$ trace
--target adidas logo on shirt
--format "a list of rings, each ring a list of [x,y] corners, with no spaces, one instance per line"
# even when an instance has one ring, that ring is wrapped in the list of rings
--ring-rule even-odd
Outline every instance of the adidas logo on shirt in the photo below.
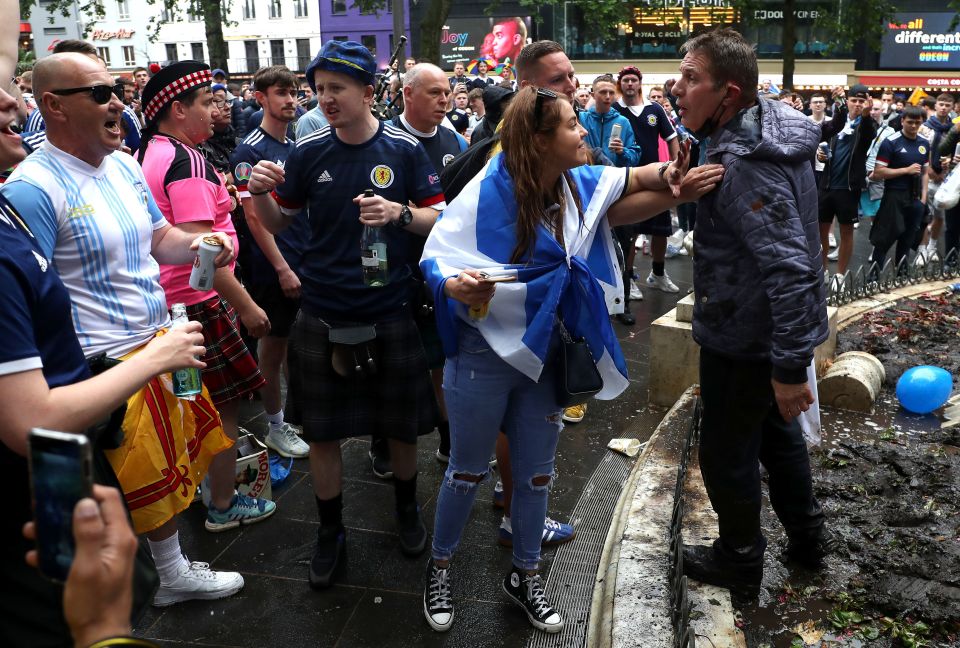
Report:
[[[317,182],[319,183],[332,182],[332,177],[327,170],[324,170],[318,178]]]

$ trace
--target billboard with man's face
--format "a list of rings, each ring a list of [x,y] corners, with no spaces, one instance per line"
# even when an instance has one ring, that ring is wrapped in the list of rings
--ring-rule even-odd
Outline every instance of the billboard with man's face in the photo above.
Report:
[[[530,28],[530,17],[514,17],[450,18],[442,29],[440,49],[441,65],[444,69],[452,69],[455,63],[465,63],[481,59],[487,60],[491,68],[507,63],[513,64],[522,47],[526,44]]]

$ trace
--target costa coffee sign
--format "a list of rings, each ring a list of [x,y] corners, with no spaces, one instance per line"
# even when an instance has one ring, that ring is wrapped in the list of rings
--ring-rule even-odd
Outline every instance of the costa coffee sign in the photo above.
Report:
[[[91,35],[91,40],[102,40],[125,39],[131,38],[134,34],[136,30],[122,29],[114,31],[98,30],[94,30]]]
[[[922,87],[953,88],[960,88],[960,77],[950,77],[910,76],[862,75],[858,78],[859,82],[869,86],[894,86],[911,87],[918,86]]]

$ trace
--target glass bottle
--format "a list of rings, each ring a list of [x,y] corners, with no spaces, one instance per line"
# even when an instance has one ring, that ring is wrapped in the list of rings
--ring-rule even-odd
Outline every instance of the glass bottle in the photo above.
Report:
[[[387,246],[383,228],[366,225],[363,230],[361,241],[361,258],[364,284],[370,287],[385,287],[389,282],[387,259]],[[364,191],[364,198],[374,197],[374,193],[370,188]]]
[[[182,369],[172,372],[173,390],[175,396],[187,400],[195,400],[197,394],[201,393],[202,387],[200,369],[191,367]],[[186,311],[186,306],[182,303],[176,303],[171,306],[172,321],[171,328],[175,328],[189,323]]]

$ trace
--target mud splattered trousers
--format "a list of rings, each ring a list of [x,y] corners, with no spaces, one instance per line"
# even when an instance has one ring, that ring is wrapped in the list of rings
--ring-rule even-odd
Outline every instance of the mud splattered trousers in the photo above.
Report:
[[[450,424],[451,444],[450,460],[439,492],[432,549],[433,558],[440,560],[450,559],[457,547],[471,511],[479,485],[489,474],[489,459],[494,450],[497,434],[502,429],[508,437],[514,485],[511,516],[514,566],[531,571],[539,567],[541,538],[547,508],[548,492],[553,480],[555,452],[562,425],[562,408],[556,403],[553,364],[548,361],[538,382],[533,381],[501,359],[490,347],[479,332],[465,325],[461,325],[458,356],[446,359],[443,386]]]

